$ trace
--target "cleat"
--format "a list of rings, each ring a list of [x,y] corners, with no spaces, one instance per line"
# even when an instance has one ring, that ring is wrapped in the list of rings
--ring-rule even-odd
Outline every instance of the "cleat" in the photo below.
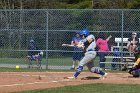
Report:
[[[108,73],[104,72],[106,73],[103,75],[101,75],[100,79],[105,79],[107,77]]]
[[[73,76],[74,77],[64,77],[64,79],[75,80],[77,78]]]

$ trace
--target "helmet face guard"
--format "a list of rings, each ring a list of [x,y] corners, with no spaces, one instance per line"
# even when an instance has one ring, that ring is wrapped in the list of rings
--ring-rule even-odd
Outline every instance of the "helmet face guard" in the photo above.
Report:
[[[81,36],[87,37],[89,34],[89,30],[88,29],[84,29],[80,31],[80,36],[83,37]]]

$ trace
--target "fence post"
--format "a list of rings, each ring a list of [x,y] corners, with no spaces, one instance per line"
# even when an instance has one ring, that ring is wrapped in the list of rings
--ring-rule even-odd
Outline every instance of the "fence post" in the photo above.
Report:
[[[45,50],[46,54],[46,69],[48,69],[48,18],[49,20],[48,15],[48,8],[46,11],[46,18],[47,16],[46,21],[46,52]]]
[[[122,30],[121,37],[122,39],[120,40],[122,41],[121,44],[121,64],[123,61],[123,40],[124,28],[124,11],[122,10],[121,14],[122,12],[121,16],[122,14],[121,25],[121,32]],[[120,71],[122,67],[120,65]]]

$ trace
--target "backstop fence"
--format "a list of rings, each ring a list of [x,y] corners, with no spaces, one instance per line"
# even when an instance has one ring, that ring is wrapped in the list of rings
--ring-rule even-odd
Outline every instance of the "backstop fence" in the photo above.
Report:
[[[0,63],[0,67],[14,67],[19,64],[23,68],[29,67],[28,66],[27,56],[29,51],[35,51],[40,52],[38,51],[43,51],[43,57],[41,61],[42,67],[42,68],[55,69],[70,69],[70,68],[72,64],[73,48],[71,47],[62,47],[63,42],[64,43],[71,43],[72,37],[74,37],[76,32],[78,32],[82,29],[84,28],[88,28],[93,35],[98,39],[98,36],[99,32],[103,32],[106,39],[109,35],[112,35],[112,37],[109,41],[110,52],[109,53],[110,58],[108,57],[106,61],[106,67],[111,67],[112,62],[116,62],[116,64],[120,64],[124,62],[123,57],[126,56],[125,52],[127,52],[128,51],[124,49],[124,46],[126,46],[125,41],[124,43],[123,38],[129,38],[132,36],[132,32],[136,32],[137,34],[138,39],[139,37],[140,23],[140,10],[130,9],[123,9],[125,10],[117,9],[62,9],[22,9],[16,10],[0,10]],[[113,54],[115,53],[114,48],[120,49],[118,51],[120,59],[121,60],[114,61],[114,56]],[[31,49],[29,50],[29,45],[32,40],[35,44],[36,48],[35,49]],[[99,59],[98,54],[95,63],[98,67]],[[35,66],[37,66],[35,62],[31,63]],[[117,38],[121,38],[120,41],[117,41]]]

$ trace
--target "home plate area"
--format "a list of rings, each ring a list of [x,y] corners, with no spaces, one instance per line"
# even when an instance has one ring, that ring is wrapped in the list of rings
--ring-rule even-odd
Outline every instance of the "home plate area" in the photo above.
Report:
[[[4,93],[20,91],[30,90],[41,89],[56,87],[61,87],[71,85],[89,84],[94,83],[104,83],[121,84],[140,84],[140,78],[133,78],[130,74],[126,73],[114,73],[108,72],[108,76],[104,79],[102,80],[99,75],[93,73],[92,75],[90,72],[82,72],[77,79],[65,78],[68,77],[72,77],[74,73],[75,72],[0,72],[0,93]]]

